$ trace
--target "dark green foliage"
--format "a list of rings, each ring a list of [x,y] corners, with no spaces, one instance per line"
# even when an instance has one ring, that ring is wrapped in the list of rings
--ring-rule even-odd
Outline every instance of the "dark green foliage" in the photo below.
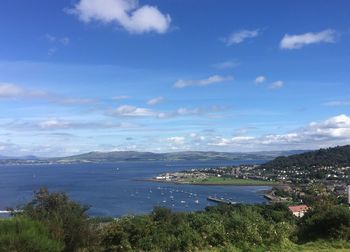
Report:
[[[316,151],[308,152],[301,154],[293,155],[286,157],[279,157],[263,165],[260,167],[268,170],[279,169],[284,169],[287,167],[299,167],[308,169],[312,169],[314,165],[315,166],[330,166],[337,167],[350,166],[350,145],[340,146],[332,148],[322,149]],[[323,178],[324,174],[318,172],[313,175],[318,178]]]
[[[342,206],[336,206],[328,208],[321,207],[313,210],[306,214],[302,221],[300,226],[300,230],[298,235],[300,241],[312,241],[320,239],[339,240],[350,240],[350,211],[348,207]]]
[[[305,245],[297,245],[293,242],[304,243],[322,240],[336,244],[339,240],[345,242],[346,248],[350,237],[350,211],[347,207],[335,205],[332,199],[323,193],[323,188],[315,185],[309,188],[311,196],[321,194],[323,198],[316,204],[317,200],[310,211],[300,220],[293,216],[285,204],[259,205],[220,205],[213,207],[208,207],[205,211],[188,213],[174,213],[168,209],[156,207],[150,215],[124,217],[119,219],[105,219],[101,222],[97,219],[89,220],[86,215],[86,208],[69,199],[64,193],[50,193],[45,189],[41,189],[35,196],[34,200],[24,207],[24,212],[8,220],[0,220],[0,251],[14,251],[18,252],[31,251],[65,251],[69,252],[102,251],[110,252],[121,251],[207,251],[213,250],[218,251],[297,251]]]
[[[30,220],[26,218],[20,217],[16,217],[9,219],[0,219],[0,252],[8,252],[12,251],[21,252],[48,252],[46,251],[54,252],[58,252],[63,250],[64,244],[51,238],[50,233],[44,225],[37,221]]]
[[[313,184],[308,186],[305,190],[305,196],[301,197],[304,203],[314,208],[315,209],[321,209],[319,208],[326,209],[330,208],[333,206],[340,204],[340,199],[334,194],[326,190],[328,189],[323,185],[319,183],[315,183]]]
[[[103,240],[103,244],[107,251],[184,251],[202,250],[213,247],[225,247],[231,245],[242,247],[249,246],[267,246],[271,244],[279,244],[288,238],[293,230],[293,223],[287,220],[291,220],[291,216],[286,207],[279,206],[231,206],[224,205],[216,207],[210,207],[205,212],[187,213],[172,213],[170,210],[162,208],[156,208],[150,215],[124,218],[113,222],[104,229]]]
[[[288,191],[276,188],[274,188],[274,195],[280,197],[290,197],[292,196]]]
[[[76,251],[80,248],[88,247],[92,247],[94,238],[93,231],[93,225],[89,223],[86,213],[88,208],[84,207],[73,201],[64,193],[49,193],[47,189],[41,188],[35,195],[34,199],[24,207],[22,215],[26,217],[43,223],[49,230],[53,238],[63,242],[65,246],[64,251]]]

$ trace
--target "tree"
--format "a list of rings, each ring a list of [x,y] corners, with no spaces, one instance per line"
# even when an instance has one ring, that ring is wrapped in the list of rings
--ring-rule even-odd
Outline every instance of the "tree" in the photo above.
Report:
[[[50,232],[53,238],[63,242],[65,246],[64,251],[76,251],[80,248],[89,248],[93,251],[94,243],[94,234],[92,231],[91,223],[89,223],[87,213],[88,207],[80,205],[72,200],[64,193],[51,193],[45,188],[41,188],[35,195],[34,199],[23,208],[23,215],[31,219],[36,220],[44,224]]]
[[[320,239],[335,240],[350,240],[350,212],[348,208],[343,206],[334,206],[327,209],[323,208],[317,208],[309,212],[303,217],[298,234],[299,240],[303,242],[306,241],[311,241]]]

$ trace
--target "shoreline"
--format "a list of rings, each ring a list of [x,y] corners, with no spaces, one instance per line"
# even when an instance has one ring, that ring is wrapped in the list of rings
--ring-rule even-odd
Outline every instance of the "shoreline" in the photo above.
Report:
[[[250,183],[245,183],[247,184],[241,183],[243,184],[237,183],[238,184],[230,183],[232,184],[226,183],[206,183],[188,182],[170,181],[159,180],[155,179],[140,179],[136,181],[142,181],[155,182],[167,184],[184,185],[189,185],[206,186],[204,185],[211,186],[270,186],[270,187],[282,185],[282,184],[275,183],[277,184],[265,183],[256,183],[258,184]]]

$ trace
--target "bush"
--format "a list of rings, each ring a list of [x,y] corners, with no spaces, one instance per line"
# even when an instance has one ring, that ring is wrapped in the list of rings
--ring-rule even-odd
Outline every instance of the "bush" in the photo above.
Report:
[[[65,246],[64,251],[76,251],[83,248],[94,250],[95,240],[95,236],[92,230],[93,226],[88,220],[86,212],[88,208],[73,201],[64,193],[49,193],[46,188],[41,188],[35,195],[34,199],[24,207],[22,215],[28,218],[39,221],[47,227],[53,238],[63,242]]]
[[[348,207],[340,206],[334,206],[326,209],[322,208],[317,208],[311,211],[304,216],[300,225],[300,229],[298,234],[299,240],[303,242],[308,241],[314,241],[319,239],[334,240],[350,240],[350,211]]]
[[[172,213],[169,209],[157,208],[149,215],[144,216],[128,217],[122,218],[106,226],[103,231],[103,244],[107,251],[205,251],[206,249],[231,247],[244,248],[255,248],[259,246],[269,246],[273,244],[283,244],[288,238],[293,231],[294,225],[286,221],[279,221],[281,217],[290,215],[287,208],[282,206],[234,206],[222,205],[220,206],[207,208],[207,211],[191,213]]]
[[[16,217],[9,219],[0,219],[0,251],[4,251],[29,252],[27,251],[36,252],[56,252],[63,251],[64,245],[62,242],[52,239],[49,232],[47,228],[37,221],[30,220],[26,218],[20,217]]]

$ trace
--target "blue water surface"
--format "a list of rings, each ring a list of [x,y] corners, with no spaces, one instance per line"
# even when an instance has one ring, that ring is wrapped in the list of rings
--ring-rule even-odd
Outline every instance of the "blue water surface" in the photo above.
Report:
[[[46,187],[51,191],[58,191],[65,192],[71,197],[79,202],[90,206],[89,215],[94,216],[111,216],[115,217],[127,215],[143,214],[148,213],[156,206],[162,206],[170,208],[175,211],[191,211],[202,210],[207,206],[217,204],[207,200],[208,195],[226,198],[237,202],[253,204],[266,202],[259,191],[271,188],[266,186],[215,186],[181,185],[145,181],[145,179],[151,178],[163,172],[179,171],[192,168],[216,167],[226,165],[235,165],[243,163],[261,163],[263,160],[247,161],[242,160],[234,162],[191,162],[187,161],[175,162],[121,162],[110,164],[84,164],[50,165],[24,165],[0,166],[0,211],[8,207],[14,207],[27,202],[33,197],[33,192],[41,187]]]

